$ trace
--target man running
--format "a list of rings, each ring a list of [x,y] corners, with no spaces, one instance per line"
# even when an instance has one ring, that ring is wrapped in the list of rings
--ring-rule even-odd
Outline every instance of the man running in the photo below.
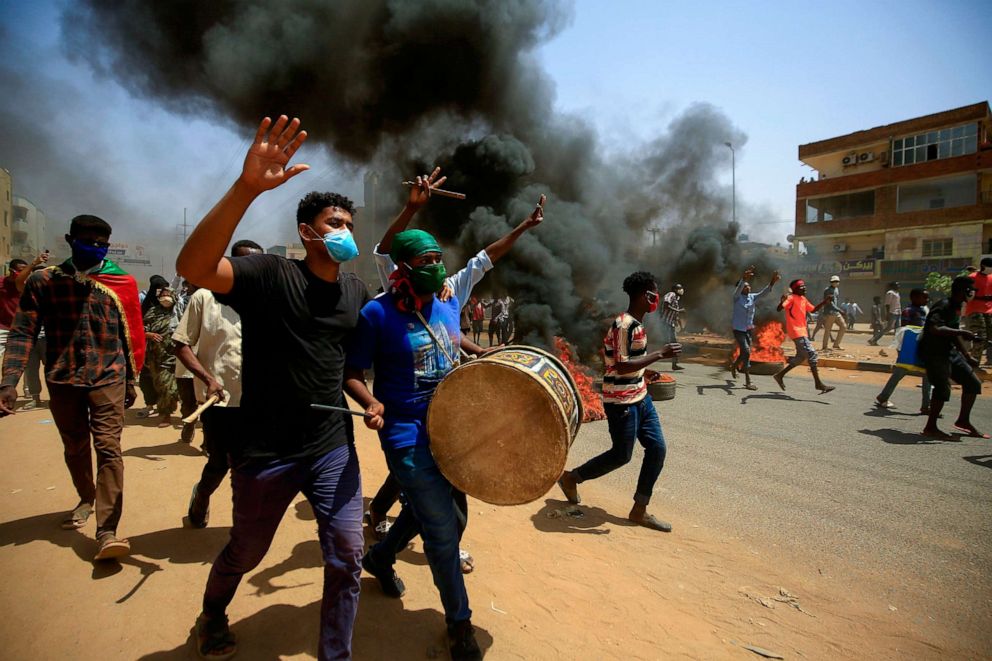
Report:
[[[604,340],[605,370],[603,385],[603,398],[612,444],[610,449],[573,470],[564,472],[558,482],[568,501],[574,504],[580,503],[577,484],[601,477],[628,463],[631,459],[635,442],[639,442],[646,449],[633,499],[634,503],[628,517],[633,523],[662,532],[671,532],[672,525],[646,512],[656,482],[663,468],[667,450],[659,418],[651,397],[648,393],[645,377],[652,380],[658,377],[657,373],[646,368],[657,361],[676,357],[681,351],[681,344],[669,343],[660,351],[647,352],[647,336],[643,321],[646,314],[656,311],[659,305],[659,294],[656,280],[652,274],[645,272],[634,272],[623,281],[623,291],[630,297],[627,311],[616,317]]]
[[[798,279],[790,283],[791,294],[782,296],[777,310],[786,312],[786,333],[793,340],[796,350],[796,354],[783,369],[772,376],[784,392],[786,388],[783,379],[787,373],[804,362],[808,362],[814,381],[815,387],[823,394],[833,391],[836,387],[825,385],[820,378],[817,365],[818,360],[816,352],[807,334],[807,313],[816,312],[830,301],[829,294],[815,307],[806,297],[806,286],[804,280]]]
[[[967,436],[988,439],[989,435],[978,431],[970,420],[970,412],[982,388],[981,382],[973,370],[979,363],[968,351],[965,341],[974,341],[975,335],[969,331],[960,328],[960,317],[963,306],[975,295],[974,280],[967,276],[959,276],[953,280],[950,296],[932,306],[926,318],[918,350],[933,388],[928,419],[922,434],[927,437],[942,439],[953,439],[936,426],[945,403],[951,398],[950,380],[955,381],[962,389],[960,413],[953,426]]]

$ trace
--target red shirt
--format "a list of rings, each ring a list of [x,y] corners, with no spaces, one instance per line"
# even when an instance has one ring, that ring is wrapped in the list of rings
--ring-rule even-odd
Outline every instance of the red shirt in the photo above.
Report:
[[[806,322],[806,315],[814,310],[815,306],[804,296],[794,294],[790,294],[783,305],[783,309],[786,314],[786,332],[791,339],[795,339],[808,336],[808,332]]]
[[[16,312],[18,308],[21,295],[16,286],[15,275],[12,274],[8,276],[0,278],[0,329],[10,329]]]
[[[484,308],[481,302],[477,302],[474,306],[472,310],[472,320],[476,321],[480,321],[484,320]]]
[[[979,300],[979,296],[992,296],[992,275],[983,274],[979,272],[972,273],[967,276],[974,280],[974,285],[976,289],[975,297],[967,303],[965,314],[992,314],[992,301],[986,300]]]

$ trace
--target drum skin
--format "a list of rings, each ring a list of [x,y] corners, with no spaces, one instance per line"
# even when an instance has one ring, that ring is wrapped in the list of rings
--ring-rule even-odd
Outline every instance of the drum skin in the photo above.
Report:
[[[546,494],[564,470],[568,450],[578,431],[582,418],[581,399],[574,381],[559,360],[545,351],[533,347],[512,345],[459,366],[449,373],[437,388],[429,408],[427,421],[432,453],[442,473],[456,488],[480,500],[496,505],[513,505],[531,502]]]

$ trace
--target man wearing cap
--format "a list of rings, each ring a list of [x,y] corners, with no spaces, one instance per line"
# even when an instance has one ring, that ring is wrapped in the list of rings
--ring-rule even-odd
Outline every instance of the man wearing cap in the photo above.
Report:
[[[822,311],[824,333],[821,350],[827,350],[831,335],[832,328],[836,324],[838,329],[837,336],[833,343],[833,349],[842,350],[841,341],[847,329],[842,310],[840,306],[839,288],[840,278],[834,274],[830,279],[830,284],[824,291],[824,300],[828,301]]]
[[[346,356],[345,388],[371,415],[365,421],[367,426],[378,431],[388,468],[405,494],[404,509],[383,540],[371,548],[362,560],[363,568],[377,578],[385,594],[400,598],[406,589],[394,570],[397,550],[405,547],[397,540],[409,539],[411,531],[419,528],[424,544],[424,550],[442,601],[446,621],[451,658],[455,660],[482,659],[475,637],[459,554],[459,511],[455,501],[455,490],[437,466],[431,453],[426,421],[428,407],[438,385],[454,367],[461,348],[478,355],[484,350],[460,334],[459,312],[463,302],[455,295],[445,302],[436,297],[445,285],[446,271],[441,259],[442,250],[432,235],[420,230],[407,230],[394,235],[389,254],[397,268],[390,276],[388,290],[364,306]],[[375,369],[374,396],[366,387],[365,370]]]

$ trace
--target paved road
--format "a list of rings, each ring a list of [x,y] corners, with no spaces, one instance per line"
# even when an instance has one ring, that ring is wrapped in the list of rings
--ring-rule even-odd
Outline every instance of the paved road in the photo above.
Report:
[[[657,404],[670,451],[651,509],[663,518],[690,521],[745,540],[756,548],[772,549],[772,544],[835,575],[872,580],[892,601],[924,598],[942,620],[990,640],[992,605],[992,441],[966,438],[950,442],[929,442],[915,434],[923,427],[923,417],[908,413],[919,409],[919,388],[899,388],[891,400],[901,408],[890,413],[871,408],[878,386],[844,382],[842,372],[828,373],[839,389],[827,395],[818,395],[808,378],[787,378],[788,392],[781,393],[769,377],[756,377],[759,392],[729,388],[729,374],[701,365],[690,365],[680,374],[677,398]],[[606,422],[584,425],[568,459],[571,468],[609,446]],[[638,450],[628,466],[604,478],[621,493],[633,491],[642,454]],[[972,420],[981,429],[992,432],[992,406],[987,395],[979,399]],[[957,413],[959,401],[956,391],[942,421],[947,432]]]

